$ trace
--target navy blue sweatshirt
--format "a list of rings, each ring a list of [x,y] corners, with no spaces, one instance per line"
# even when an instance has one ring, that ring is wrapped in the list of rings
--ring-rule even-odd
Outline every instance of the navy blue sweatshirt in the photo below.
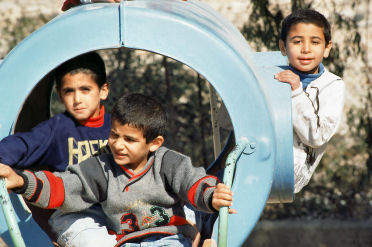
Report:
[[[0,141],[0,163],[9,165],[15,168],[24,169],[32,166],[36,169],[44,169],[52,171],[64,171],[68,165],[77,164],[95,154],[110,152],[106,142],[109,136],[111,121],[110,114],[105,114],[100,117],[105,119],[102,126],[98,127],[89,127],[82,125],[77,122],[67,113],[58,114],[48,120],[42,122],[36,126],[29,132],[22,132],[6,137]]]

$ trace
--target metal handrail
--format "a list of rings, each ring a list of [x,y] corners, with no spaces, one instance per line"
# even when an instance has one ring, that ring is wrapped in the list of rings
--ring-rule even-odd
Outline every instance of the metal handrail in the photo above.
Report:
[[[224,184],[231,188],[233,179],[234,172],[237,161],[247,146],[248,144],[248,139],[246,138],[242,138],[228,156],[225,167],[223,180]],[[218,247],[226,247],[227,245],[227,240],[228,218],[228,213],[229,207],[224,206],[226,207],[221,207],[219,211],[219,220],[218,243]]]
[[[15,247],[24,247],[26,246],[21,234],[17,221],[15,214],[15,212],[11,202],[10,199],[4,178],[0,178],[0,198],[2,210],[9,230],[10,235]]]

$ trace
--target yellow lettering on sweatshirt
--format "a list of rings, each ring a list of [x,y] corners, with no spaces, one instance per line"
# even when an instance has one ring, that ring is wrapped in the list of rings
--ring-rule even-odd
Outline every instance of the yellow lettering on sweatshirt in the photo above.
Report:
[[[68,165],[77,164],[83,161],[96,154],[107,153],[110,151],[107,147],[108,140],[90,140],[76,141],[73,137],[69,137],[68,140],[68,147],[69,161]]]

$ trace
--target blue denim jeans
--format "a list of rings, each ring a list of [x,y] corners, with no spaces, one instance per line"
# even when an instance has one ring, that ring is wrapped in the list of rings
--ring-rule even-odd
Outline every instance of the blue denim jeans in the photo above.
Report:
[[[106,223],[104,213],[99,205],[95,205],[90,208],[83,211],[71,213],[64,213],[60,211],[56,211],[49,220],[49,223],[57,236],[57,241],[61,246],[68,247],[77,247],[81,246],[98,247],[112,247],[117,243],[116,236],[108,234],[107,228],[105,227]]]
[[[126,243],[120,246],[121,247],[191,247],[192,245],[192,240],[183,236],[182,234],[176,234],[178,235],[164,236],[155,236],[144,239],[141,243]]]

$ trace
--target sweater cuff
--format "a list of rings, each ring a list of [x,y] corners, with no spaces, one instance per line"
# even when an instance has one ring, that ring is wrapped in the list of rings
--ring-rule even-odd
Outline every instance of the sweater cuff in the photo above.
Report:
[[[292,90],[291,96],[292,94],[292,98],[297,96],[303,92],[304,92],[302,87],[302,83],[301,83],[299,88],[298,88],[293,91]]]
[[[214,212],[219,212],[213,207],[212,202],[213,198],[213,194],[215,190],[216,187],[210,187],[206,189],[204,193],[204,198],[208,200],[206,204],[209,211]]]
[[[27,201],[32,202],[38,201],[37,200],[43,187],[43,182],[35,176],[34,172],[33,172],[29,170],[23,170],[19,175],[23,177],[24,181],[25,182],[23,187],[18,189],[14,190],[15,193],[20,194],[21,194]]]

